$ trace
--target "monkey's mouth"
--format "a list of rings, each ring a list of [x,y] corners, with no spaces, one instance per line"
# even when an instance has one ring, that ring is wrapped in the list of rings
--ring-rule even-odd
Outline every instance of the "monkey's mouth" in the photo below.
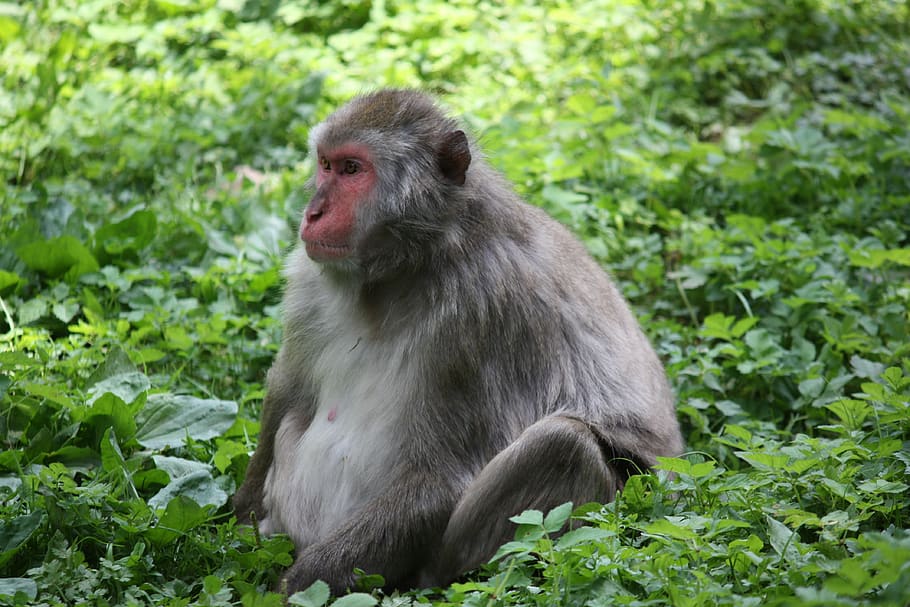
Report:
[[[342,260],[350,257],[352,250],[352,246],[345,244],[335,244],[322,241],[305,241],[305,249],[308,256],[315,261],[323,261]]]

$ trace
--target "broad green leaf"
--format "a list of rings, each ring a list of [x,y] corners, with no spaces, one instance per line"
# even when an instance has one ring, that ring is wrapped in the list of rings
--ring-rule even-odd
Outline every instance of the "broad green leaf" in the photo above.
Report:
[[[786,468],[790,458],[786,455],[776,455],[759,452],[746,452],[740,451],[735,454],[749,463],[754,467],[761,470],[782,470]]]
[[[683,540],[694,539],[698,536],[692,529],[676,524],[665,518],[663,518],[646,525],[643,530],[647,533],[654,535],[662,535]]]
[[[910,486],[901,482],[887,481],[883,479],[872,479],[874,480],[865,481],[856,486],[859,490],[871,493],[892,493],[905,494]]]
[[[720,313],[716,313],[708,316],[703,320],[703,325],[700,333],[705,337],[711,337],[721,339],[728,339],[732,336],[731,332],[731,328],[735,319],[731,316],[726,316]]]
[[[734,324],[730,331],[734,337],[739,338],[752,328],[756,324],[760,321],[758,317],[747,317],[739,320]]]
[[[96,383],[89,388],[89,397],[87,403],[92,404],[102,396],[108,393],[116,396],[126,404],[133,404],[150,389],[151,383],[147,376],[137,370],[109,377]]]
[[[120,221],[102,226],[95,234],[95,252],[103,261],[127,253],[137,252],[145,247],[154,240],[157,230],[157,220],[154,213],[148,210],[139,210]]]
[[[40,510],[34,510],[28,514],[0,520],[0,566],[4,565],[17,554],[19,549],[39,527],[44,519],[45,513]]]
[[[20,488],[22,484],[22,480],[17,476],[4,475],[0,475],[0,488],[4,488],[8,489],[12,492],[16,491]]]
[[[167,544],[177,539],[186,532],[195,528],[207,520],[208,516],[205,510],[190,498],[183,496],[179,496],[170,501],[155,527],[146,532],[150,540],[159,545]]]
[[[194,473],[202,471],[207,472],[211,471],[211,466],[202,462],[176,457],[160,455],[154,455],[152,458],[157,468],[167,473],[170,479],[174,479]]]
[[[606,538],[615,535],[615,532],[599,528],[586,526],[568,531],[559,538],[556,544],[557,549],[566,549],[584,543],[592,543]]]
[[[57,278],[66,274],[68,278],[74,279],[86,273],[98,270],[99,266],[93,255],[82,243],[72,236],[64,236],[40,242],[34,242],[21,247],[15,252],[31,270],[45,274],[53,278]]]
[[[300,607],[322,607],[328,602],[331,593],[328,584],[321,580],[318,580],[303,591],[297,592],[288,598],[288,604]]]
[[[109,352],[101,364],[91,375],[87,383],[92,386],[104,380],[112,378],[116,376],[125,376],[139,371],[131,361],[128,355],[119,347],[113,347]],[[125,402],[134,402],[130,396],[123,395]]]
[[[856,376],[867,379],[877,379],[886,369],[885,365],[874,361],[863,358],[858,355],[854,355],[850,357],[850,363],[854,373]]]
[[[200,470],[175,478],[148,501],[149,506],[155,510],[171,503],[176,496],[183,496],[202,506],[209,505],[219,507],[227,503],[228,495],[215,481],[208,470]]]
[[[692,463],[685,459],[681,458],[675,458],[658,456],[658,465],[659,469],[679,474],[679,473],[688,474],[692,468]]]
[[[16,366],[29,367],[34,367],[43,366],[42,362],[23,352],[11,351],[13,352],[0,352],[0,365],[5,369],[11,369]]]
[[[35,600],[38,590],[37,584],[34,580],[27,578],[0,578],[0,597],[6,596],[11,598],[21,591],[29,600]]]
[[[185,445],[187,438],[198,440],[207,440],[223,434],[233,424],[237,413],[237,404],[233,401],[201,399],[192,396],[163,393],[150,396],[145,406],[137,416],[137,428],[136,439],[148,449],[160,449]]]
[[[249,452],[248,447],[239,441],[230,440],[220,441],[216,452],[213,458],[213,464],[220,472],[224,473],[228,468],[235,457],[246,456]]]
[[[71,409],[74,405],[70,397],[56,386],[45,384],[40,384],[32,382],[23,382],[18,386],[27,393],[44,398]]]
[[[21,280],[21,278],[18,274],[4,270],[0,270],[0,292],[1,292],[8,287],[18,284]]]
[[[107,472],[121,471],[125,471],[126,463],[114,431],[109,427],[103,435],[100,446],[102,466]]]
[[[110,25],[101,23],[90,23],[88,27],[88,31],[92,38],[103,43],[123,43],[128,44],[133,43],[142,37],[146,30],[145,26],[139,25],[132,25],[120,23]]]
[[[826,380],[820,377],[818,378],[812,378],[801,381],[798,385],[799,393],[808,398],[816,398],[824,391],[826,384]]]
[[[31,299],[20,305],[16,311],[18,316],[17,320],[20,325],[26,325],[30,324],[46,315],[48,311],[48,302],[44,299]]]
[[[118,435],[128,439],[135,435],[137,426],[133,407],[128,406],[124,401],[112,393],[106,392],[94,402],[89,409],[77,409],[72,413],[76,419],[99,426],[111,426]]]
[[[369,594],[361,593],[352,593],[338,599],[332,603],[332,607],[372,607],[378,604],[378,599]]]
[[[798,542],[798,535],[784,524],[769,516],[764,517],[769,526],[769,536],[770,542],[774,550],[779,556],[787,558],[789,560],[795,560],[798,556],[798,552],[796,546]]]
[[[910,266],[910,248],[892,249],[885,250],[879,249],[870,249],[858,248],[850,251],[849,256],[851,264],[861,267],[872,268],[877,268],[889,262],[903,266]]]
[[[843,425],[848,429],[857,429],[861,427],[864,421],[869,415],[873,413],[873,407],[869,402],[852,399],[841,399],[825,406],[829,410],[836,414]]]
[[[524,525],[541,526],[544,520],[544,516],[542,512],[538,510],[524,510],[521,514],[513,516],[509,520],[517,524]]]
[[[64,323],[69,323],[78,313],[80,309],[79,303],[73,300],[53,304],[52,309],[53,316]]]
[[[573,509],[573,505],[570,501],[554,508],[548,512],[543,521],[543,526],[546,531],[550,533],[558,532],[565,524],[571,515]]]
[[[183,326],[176,325],[165,327],[165,342],[171,349],[180,350],[189,350],[194,346],[195,342]]]
[[[495,562],[507,556],[513,555],[528,554],[532,552],[537,548],[537,537],[526,540],[519,540],[507,542],[501,546],[490,560],[490,562]]]

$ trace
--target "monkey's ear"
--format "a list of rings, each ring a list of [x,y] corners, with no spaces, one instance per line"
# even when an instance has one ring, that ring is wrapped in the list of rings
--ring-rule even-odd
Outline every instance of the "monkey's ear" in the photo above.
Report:
[[[443,176],[450,182],[456,185],[464,185],[466,173],[471,161],[471,155],[467,138],[463,130],[456,130],[446,134],[443,139],[438,151],[438,163]]]

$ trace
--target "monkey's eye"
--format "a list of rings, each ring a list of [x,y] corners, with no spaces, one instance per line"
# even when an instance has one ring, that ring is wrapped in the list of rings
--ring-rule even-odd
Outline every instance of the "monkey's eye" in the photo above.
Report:
[[[345,163],[343,172],[346,174],[353,174],[357,173],[360,169],[360,164],[354,160],[349,159],[345,161]]]
[[[320,165],[322,169],[327,171],[332,169],[331,168],[331,164],[327,158],[325,157],[320,157],[319,162]]]

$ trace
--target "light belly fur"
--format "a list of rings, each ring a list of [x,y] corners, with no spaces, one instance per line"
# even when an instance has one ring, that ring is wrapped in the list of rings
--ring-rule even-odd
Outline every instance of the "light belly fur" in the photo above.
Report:
[[[334,366],[334,374],[327,368],[314,418],[307,429],[294,413],[288,414],[282,422],[275,438],[274,459],[265,481],[265,505],[267,516],[260,526],[263,533],[284,532],[291,536],[298,551],[325,538],[366,505],[386,487],[397,450],[395,443],[396,412],[403,396],[397,387],[407,385],[394,361],[371,356],[366,347],[357,355],[351,356],[351,352],[334,352],[347,364]]]

